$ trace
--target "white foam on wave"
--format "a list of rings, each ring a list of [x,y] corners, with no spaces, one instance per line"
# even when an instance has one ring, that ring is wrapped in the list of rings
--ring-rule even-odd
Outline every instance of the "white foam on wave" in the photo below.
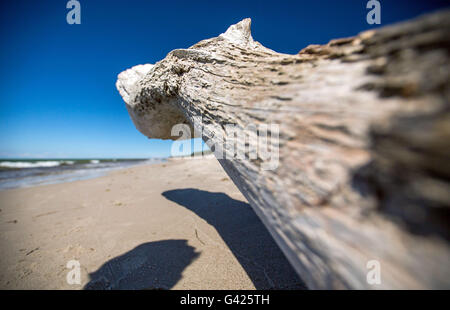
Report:
[[[114,163],[102,163],[100,159],[98,164],[91,164],[89,159],[87,163],[83,160],[83,164],[77,164],[77,160],[72,161],[68,160],[28,161],[0,161],[0,167],[17,168],[12,170],[6,169],[0,169],[0,191],[8,189],[17,188],[29,187],[41,185],[52,184],[95,178],[106,174],[111,171],[125,168],[145,164],[150,164],[167,160],[163,159],[153,159],[150,161],[142,160],[136,161],[118,160]],[[40,167],[54,167],[59,165],[61,168],[42,169],[38,171],[33,169],[27,169],[25,168]],[[65,164],[69,166],[72,162],[74,165],[65,169],[60,166]],[[48,170],[48,174],[44,173]]]
[[[58,166],[62,164],[67,164],[69,165],[74,164],[74,161],[39,161],[33,162],[7,161],[3,161],[5,162],[0,162],[0,167],[11,168],[27,168],[48,167],[54,167]]]
[[[97,164],[101,162],[98,160],[91,160],[90,163],[95,164]]]

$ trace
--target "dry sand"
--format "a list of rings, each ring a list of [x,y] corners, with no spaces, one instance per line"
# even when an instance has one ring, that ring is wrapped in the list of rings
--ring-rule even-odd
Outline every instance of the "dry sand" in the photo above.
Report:
[[[301,282],[263,225],[215,159],[182,159],[160,164],[141,166],[115,171],[106,176],[89,180],[4,191],[0,192],[0,289],[6,289],[162,289],[234,289],[303,288]],[[81,268],[81,284],[68,285],[66,278],[69,269],[65,266],[69,260],[79,260]]]

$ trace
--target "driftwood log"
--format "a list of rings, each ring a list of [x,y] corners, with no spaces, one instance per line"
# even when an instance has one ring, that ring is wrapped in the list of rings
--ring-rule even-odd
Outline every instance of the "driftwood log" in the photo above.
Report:
[[[241,21],[216,38],[204,40],[187,49],[178,49],[169,53],[165,59],[153,65],[139,65],[119,74],[117,87],[138,130],[150,138],[177,139],[171,131],[175,124],[183,123],[197,130],[212,149],[230,156],[219,160],[224,169],[249,202],[309,288],[405,288],[450,288],[449,208],[450,204],[450,11],[445,10],[406,22],[362,33],[354,37],[334,40],[325,45],[310,45],[295,55],[280,54],[264,47],[252,39],[249,18]],[[230,137],[225,127],[231,123],[244,132],[248,124],[279,124],[279,163],[276,169],[260,169],[268,158],[234,158],[219,142]],[[373,284],[367,278],[373,259],[380,263],[381,284]],[[248,142],[237,141],[237,149],[256,147],[255,137],[250,134]],[[202,123],[198,126],[198,117],[202,117]]]

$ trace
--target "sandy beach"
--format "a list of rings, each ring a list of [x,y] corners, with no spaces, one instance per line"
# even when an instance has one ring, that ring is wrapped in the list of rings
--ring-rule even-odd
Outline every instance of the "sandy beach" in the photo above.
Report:
[[[266,229],[215,159],[173,159],[165,163],[140,166],[114,171],[105,176],[88,180],[0,191],[0,289],[274,289],[300,289],[304,286]],[[81,283],[69,285],[65,279],[69,270],[66,265],[71,260],[79,261],[81,269]]]

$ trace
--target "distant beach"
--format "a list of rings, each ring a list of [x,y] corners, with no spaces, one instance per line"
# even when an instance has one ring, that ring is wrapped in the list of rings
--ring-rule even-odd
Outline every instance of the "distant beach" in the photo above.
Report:
[[[53,184],[93,178],[101,176],[109,171],[144,164],[160,163],[166,161],[164,158],[154,158],[152,159],[0,159],[0,190],[28,187],[39,185]]]

